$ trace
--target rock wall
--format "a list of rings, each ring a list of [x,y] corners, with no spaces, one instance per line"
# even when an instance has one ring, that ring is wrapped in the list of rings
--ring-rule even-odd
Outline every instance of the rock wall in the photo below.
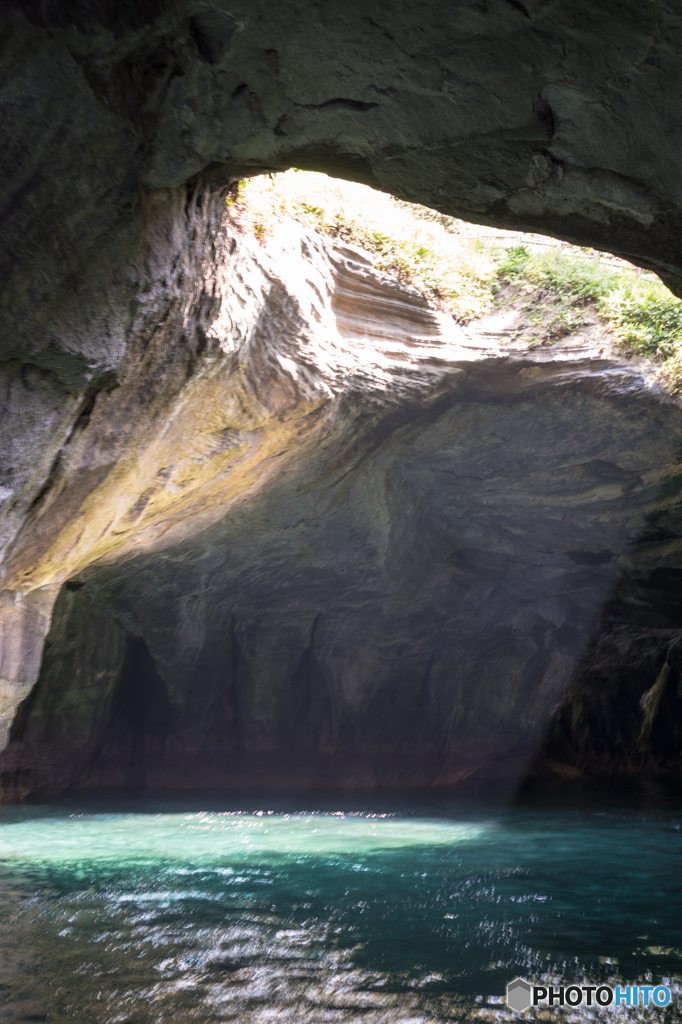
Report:
[[[679,544],[679,492],[675,482],[676,473],[666,486],[666,497],[654,514],[648,517],[623,573],[603,611],[600,622],[550,726],[530,775],[554,773],[567,777],[616,774],[678,776],[682,770],[682,663],[679,656],[682,637],[682,610],[679,599],[680,571],[676,555]]]
[[[464,328],[428,307],[422,295],[375,270],[367,253],[327,241],[286,221],[264,249],[227,217],[216,223],[219,199],[204,195],[176,214],[195,236],[193,302],[170,304],[120,386],[99,392],[73,442],[64,448],[52,485],[13,547],[7,577],[39,590],[62,582],[37,684],[20,708],[1,762],[5,799],[77,785],[148,785],[156,787],[450,785],[474,774],[519,780],[531,765],[607,607],[637,599],[647,579],[680,571],[677,532],[682,411],[636,364],[605,357],[579,337],[552,351],[502,350],[485,326]],[[548,761],[582,771],[554,749]],[[204,263],[200,239],[211,240]]]
[[[205,311],[186,312],[203,293],[201,258],[213,243],[214,229],[198,231],[179,214],[199,182],[215,191],[239,176],[297,165],[361,180],[403,197],[483,223],[538,230],[615,252],[658,272],[676,289],[680,281],[680,13],[655,2],[563,0],[427,1],[405,6],[370,3],[190,0],[7,0],[0,13],[0,146],[6,171],[0,183],[0,366],[5,405],[0,427],[0,537],[5,559],[32,508],[51,489],[55,465],[77,442],[92,405],[128,376],[172,307],[201,322]]]
[[[18,706],[31,691],[38,678],[43,654],[43,642],[50,627],[53,606],[59,590],[58,586],[47,586],[24,594],[6,590],[2,592],[0,610],[0,635],[2,639],[0,646],[0,750],[9,742],[9,732]]]
[[[523,0],[431,0],[411,5],[205,0],[7,0],[0,13],[0,140],[6,172],[0,186],[0,376],[5,401],[0,425],[1,664],[0,733],[39,672],[39,648],[58,586],[82,581],[101,629],[124,645],[100,678],[146,676],[145,693],[159,694],[148,658],[180,715],[166,642],[144,633],[145,653],[130,639],[142,635],[132,581],[119,608],[114,566],[162,565],[172,549],[193,565],[208,530],[236,530],[250,501],[274,538],[313,520],[325,564],[342,558],[335,531],[362,552],[362,572],[349,554],[338,593],[366,593],[374,611],[351,613],[377,630],[370,644],[348,624],[347,643],[396,665],[400,614],[417,638],[403,660],[440,693],[429,705],[446,734],[437,756],[414,738],[432,729],[405,704],[400,721],[415,718],[414,733],[387,730],[387,764],[404,742],[408,778],[455,778],[502,749],[499,723],[484,734],[451,709],[465,707],[433,651],[469,667],[475,645],[510,635],[480,679],[506,674],[535,679],[527,736],[533,735],[564,680],[612,587],[628,588],[641,517],[664,515],[679,416],[638,374],[578,348],[550,370],[529,354],[506,363],[495,349],[458,337],[415,296],[380,278],[356,255],[322,253],[316,240],[279,239],[270,257],[224,226],[221,190],[238,176],[298,166],[345,176],[481,223],[537,230],[614,252],[655,271],[680,290],[680,16],[658,3]],[[217,559],[217,629],[257,691],[285,692],[306,650],[331,688],[324,718],[344,778],[356,754],[371,766],[357,776],[395,779],[398,768],[376,768],[369,693],[393,693],[389,668],[344,668],[316,649],[341,613],[324,589],[301,613],[282,677],[263,682],[249,644],[266,629],[240,617],[233,573]],[[521,583],[523,516],[544,536],[605,561],[552,563],[541,572],[585,574],[585,607],[574,614],[578,639],[536,655],[530,620],[507,612],[501,580],[515,579],[508,605],[560,600],[545,582]],[[274,739],[278,711],[243,711],[243,750],[286,750],[299,741]],[[436,470],[441,421],[466,434],[459,405],[485,430],[453,464]],[[671,603],[679,556],[674,539],[645,548],[643,575],[664,571]],[[541,501],[532,482],[579,466],[574,497]],[[420,439],[425,478],[410,475],[398,447],[411,430]],[[541,416],[520,463],[508,440],[537,404]],[[53,737],[73,776],[90,725],[78,740]],[[243,543],[253,560],[239,570],[251,579],[280,555]],[[424,593],[446,587],[438,573],[463,587],[434,613]],[[470,625],[480,586],[500,611]],[[57,626],[80,635],[61,603],[49,648],[61,649]],[[267,597],[243,592],[254,623],[266,614]],[[34,727],[25,717],[25,741],[15,763],[28,765]],[[341,509],[353,499],[336,526],[321,513],[331,496]],[[431,481],[466,479],[455,501]],[[460,684],[475,704],[477,669],[468,667]],[[192,725],[194,739],[178,740],[190,759],[205,741]],[[583,494],[617,495],[600,514]],[[49,668],[46,656],[34,704],[37,717]],[[548,466],[532,445],[546,431]],[[404,613],[390,603],[403,586]],[[97,771],[119,771],[115,755]],[[460,624],[459,600],[471,604]],[[523,714],[515,703],[503,722]]]

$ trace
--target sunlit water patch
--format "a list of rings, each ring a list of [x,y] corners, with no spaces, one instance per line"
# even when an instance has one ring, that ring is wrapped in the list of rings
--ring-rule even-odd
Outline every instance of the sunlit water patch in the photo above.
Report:
[[[3,808],[0,814],[0,989],[3,1020],[145,1024],[164,1021],[310,1022],[409,1022],[513,1019],[501,1000],[507,982],[517,975],[561,983],[586,981],[668,982],[675,994],[668,1010],[578,1010],[549,1014],[558,1020],[621,1019],[682,1020],[679,998],[682,957],[681,815],[672,808],[643,814],[607,806],[551,810],[531,806],[496,813],[487,807],[317,812],[261,808],[251,810],[151,807],[113,810],[104,813],[83,807]]]

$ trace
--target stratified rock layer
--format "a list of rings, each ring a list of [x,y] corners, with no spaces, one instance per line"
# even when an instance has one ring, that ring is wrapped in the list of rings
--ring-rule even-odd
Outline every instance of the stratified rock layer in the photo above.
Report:
[[[22,531],[29,511],[51,488],[56,460],[75,443],[95,399],[127,380],[168,315],[179,307],[200,324],[206,311],[189,309],[203,293],[201,259],[216,238],[217,222],[200,226],[178,215],[185,203],[191,211],[197,183],[219,189],[238,176],[297,166],[355,178],[402,197],[485,223],[538,230],[615,252],[656,271],[677,288],[681,278],[680,108],[681,52],[679,11],[653,2],[566,0],[469,0],[392,5],[354,0],[294,3],[278,0],[148,0],[114,3],[101,0],[7,0],[0,13],[0,144],[5,170],[0,187],[0,370],[6,403],[0,427],[0,542],[5,550]],[[150,400],[163,405],[162,366],[149,388]],[[190,332],[186,341],[190,361],[197,341]]]
[[[37,592],[62,582],[37,684],[20,708],[1,764],[6,799],[78,785],[143,785],[162,787],[449,785],[475,774],[520,778],[534,757],[599,624],[603,609],[634,572],[641,577],[681,564],[674,524],[679,493],[682,410],[633,364],[605,358],[581,341],[554,351],[503,353],[488,335],[460,327],[428,307],[422,296],[374,269],[369,256],[284,222],[265,250],[219,214],[216,197],[202,195],[177,217],[194,234],[192,302],[170,301],[119,387],[100,391],[54,469],[54,481],[13,546],[7,577]],[[658,534],[641,535],[646,521],[659,523]]]
[[[618,253],[680,287],[680,12],[656,3],[517,0],[399,5],[346,2],[9,0],[0,12],[0,135],[5,171],[0,188],[0,373],[5,401],[0,427],[0,537],[4,591],[0,603],[0,726],[4,734],[35,681],[54,596],[67,579],[85,584],[61,595],[39,683],[15,728],[14,761],[40,785],[60,773],[28,768],[49,740],[63,780],[150,773],[162,738],[182,778],[202,778],[208,741],[202,715],[217,723],[215,778],[361,779],[454,779],[532,737],[552,707],[612,586],[616,608],[640,609],[626,628],[677,629],[676,449],[680,415],[630,369],[578,352],[551,368],[470,349],[416,296],[379,277],[357,254],[328,253],[314,240],[279,240],[270,258],[224,225],[220,191],[237,176],[296,166],[339,174],[482,223],[537,230]],[[674,637],[662,636],[643,679],[632,683],[633,716],[611,763],[633,763],[654,740],[653,711],[668,706],[656,681]],[[602,728],[585,731],[575,693],[549,760],[576,765]],[[200,622],[214,606],[215,630],[176,649],[160,623]],[[669,526],[631,548],[646,516]],[[140,672],[146,697],[136,712],[124,711]],[[134,752],[116,754],[126,730],[135,734]],[[85,638],[85,609],[100,646]],[[605,639],[594,650],[630,650]],[[159,581],[142,597],[146,571]]]

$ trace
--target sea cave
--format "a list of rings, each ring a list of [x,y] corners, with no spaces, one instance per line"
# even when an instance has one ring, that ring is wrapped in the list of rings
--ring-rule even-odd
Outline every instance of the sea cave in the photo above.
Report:
[[[192,1020],[382,1022],[549,1019],[555,988],[564,1020],[682,1020],[680,848],[682,755],[682,264],[679,103],[682,12],[656,2],[556,0],[431,0],[415,4],[250,0],[7,0],[0,15],[0,102],[2,106],[0,525],[0,951],[7,970],[0,997],[7,1020],[159,1022]]]

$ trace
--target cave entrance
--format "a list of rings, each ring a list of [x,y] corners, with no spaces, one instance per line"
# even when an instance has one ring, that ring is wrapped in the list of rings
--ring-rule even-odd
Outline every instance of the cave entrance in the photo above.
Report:
[[[677,348],[682,329],[682,305],[655,274],[610,253],[579,246],[536,232],[523,232],[467,222],[425,206],[407,202],[363,184],[330,177],[323,173],[293,169],[234,182],[227,197],[228,216],[237,228],[255,236],[263,246],[278,249],[294,221],[328,240],[344,259],[343,245],[350,246],[350,255],[416,289],[433,309],[470,329],[468,342],[474,347],[495,344],[504,352],[542,349],[553,353],[583,345],[599,353],[620,351],[627,355],[650,356],[664,362],[672,383],[677,386]],[[378,341],[368,329],[372,312],[358,309],[358,294],[349,299],[342,286],[332,301],[339,326],[351,344],[361,345]],[[382,302],[369,288],[366,302]],[[348,265],[336,271],[341,277],[348,272]]]
[[[201,278],[212,298],[196,304],[193,332],[182,307],[164,312],[152,323],[147,367],[95,402],[84,417],[73,466],[60,478],[63,496],[73,487],[79,517],[110,525],[66,536],[61,573],[90,560],[86,584],[72,579],[64,588],[65,618],[54,617],[58,650],[74,650],[73,662],[53,658],[49,684],[74,694],[59,724],[66,727],[106,675],[106,708],[96,708],[69,750],[102,740],[91,760],[102,776],[143,786],[172,743],[185,778],[192,762],[198,779],[281,780],[284,762],[301,761],[308,777],[449,786],[493,760],[498,777],[523,772],[530,746],[565,690],[645,521],[657,517],[655,534],[641,545],[643,572],[651,569],[647,546],[676,535],[677,471],[671,468],[680,410],[637,382],[625,353],[628,344],[645,353],[652,337],[673,330],[682,303],[620,260],[519,234],[497,234],[349,182],[296,170],[237,184],[226,195],[195,191],[181,215],[196,234],[188,235],[188,253],[204,260]],[[130,408],[139,410],[135,430],[144,439],[144,480],[137,456],[99,482],[90,506],[78,491],[81,452],[84,461],[106,460],[100,441],[131,426]],[[124,623],[111,629],[111,651],[84,618],[88,592],[100,603],[101,622]],[[164,673],[184,712],[175,718],[164,680],[148,648],[164,650]],[[149,389],[166,389],[163,417],[154,407],[148,419]],[[234,280],[261,281],[234,301]],[[189,244],[202,226],[215,248]],[[162,535],[173,557],[160,556],[153,542]],[[666,480],[667,495],[654,494],[648,480]],[[650,663],[655,681],[662,652],[656,648]],[[634,730],[641,696],[633,686]],[[638,335],[623,311],[637,311]]]
[[[124,785],[142,789],[146,782],[148,764],[152,760],[156,765],[164,759],[167,741],[173,730],[175,715],[164,680],[159,673],[145,641],[141,636],[128,636],[119,677],[112,697],[110,722],[103,741],[100,756],[104,764],[110,762],[124,773]]]

